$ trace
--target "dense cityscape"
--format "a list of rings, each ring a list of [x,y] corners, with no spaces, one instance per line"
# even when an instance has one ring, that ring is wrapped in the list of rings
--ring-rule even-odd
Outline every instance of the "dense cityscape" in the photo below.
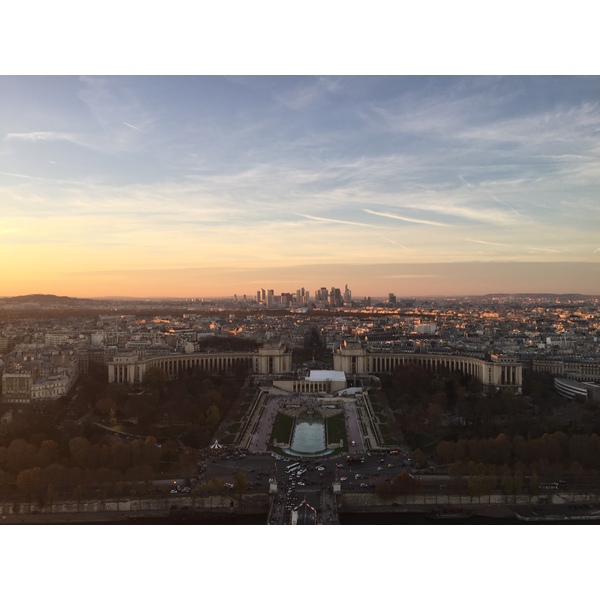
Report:
[[[544,294],[441,298],[405,297],[390,292],[386,298],[354,298],[347,285],[284,293],[261,289],[255,295],[216,299],[82,299],[44,295],[0,298],[0,367],[2,371],[0,458],[2,518],[19,522],[115,521],[148,518],[202,522],[252,519],[273,523],[344,523],[366,514],[371,518],[414,518],[415,514],[441,520],[489,517],[527,520],[594,519],[600,472],[596,451],[600,422],[600,297]],[[324,422],[325,445],[298,450],[302,426],[314,422]]]

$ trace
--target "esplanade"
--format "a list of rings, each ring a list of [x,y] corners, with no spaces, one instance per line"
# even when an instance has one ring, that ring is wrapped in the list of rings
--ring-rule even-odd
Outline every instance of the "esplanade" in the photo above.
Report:
[[[334,369],[344,371],[348,376],[392,373],[399,365],[416,364],[434,372],[451,371],[457,370],[465,374],[472,375],[488,387],[520,389],[522,385],[522,365],[515,358],[496,355],[492,355],[489,361],[474,357],[457,355],[435,354],[398,353],[382,351],[374,351],[364,346],[359,342],[351,342],[345,341],[334,354]]]

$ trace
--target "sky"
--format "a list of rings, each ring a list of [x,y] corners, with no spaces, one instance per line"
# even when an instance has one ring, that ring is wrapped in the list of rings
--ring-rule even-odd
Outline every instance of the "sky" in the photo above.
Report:
[[[0,76],[0,296],[42,293],[74,296],[195,297],[253,295],[263,287],[279,293],[348,285],[354,296],[470,295],[492,293],[600,293],[600,76]]]

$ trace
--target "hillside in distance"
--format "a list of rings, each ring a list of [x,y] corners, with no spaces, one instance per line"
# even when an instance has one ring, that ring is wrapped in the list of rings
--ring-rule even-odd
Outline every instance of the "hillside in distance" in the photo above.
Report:
[[[44,306],[53,305],[51,306],[63,305],[84,304],[88,305],[97,303],[97,301],[89,299],[83,299],[65,296],[60,296],[49,294],[31,294],[27,295],[0,298],[0,304],[10,304],[33,305]]]

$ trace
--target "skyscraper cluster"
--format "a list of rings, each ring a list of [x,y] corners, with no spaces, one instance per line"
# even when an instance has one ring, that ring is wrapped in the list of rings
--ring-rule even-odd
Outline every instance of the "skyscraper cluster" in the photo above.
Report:
[[[294,293],[284,292],[275,296],[274,290],[264,289],[258,290],[256,294],[256,302],[267,307],[308,307],[311,301],[310,294],[303,286]],[[330,289],[323,287],[315,291],[314,302],[317,306],[324,305],[339,307],[346,305],[350,305],[352,301],[351,292],[346,283],[343,294],[339,288],[331,287]]]

